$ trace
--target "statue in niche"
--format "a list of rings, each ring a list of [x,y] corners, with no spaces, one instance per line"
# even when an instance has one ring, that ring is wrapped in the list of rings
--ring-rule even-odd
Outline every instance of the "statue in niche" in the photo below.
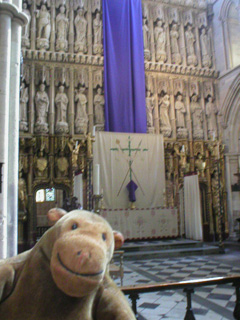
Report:
[[[56,43],[56,50],[66,52],[68,48],[68,42],[67,38],[69,25],[69,21],[65,13],[65,7],[62,5],[60,8],[60,12],[57,16],[56,19],[56,32],[57,36]]]
[[[169,95],[167,94],[165,94],[159,101],[159,111],[160,129],[163,134],[165,138],[170,136],[172,131],[171,124],[169,118],[170,99]]]
[[[55,163],[56,171],[57,178],[67,177],[68,175],[69,163],[67,158],[65,157],[64,156],[64,152],[61,150],[58,158],[57,158]]]
[[[202,108],[198,102],[198,99],[197,95],[194,94],[191,99],[190,108],[192,116],[193,133],[193,137],[197,139],[203,139],[203,112]]]
[[[43,152],[44,151],[40,150],[38,158],[35,154],[34,161],[34,172],[36,177],[39,178],[47,178],[48,176],[48,162],[47,158],[43,155]]]
[[[150,41],[149,30],[147,18],[143,18],[143,33],[144,49],[144,57],[146,60],[150,60]]]
[[[57,111],[56,122],[56,132],[61,133],[68,133],[67,113],[68,103],[68,98],[65,92],[64,91],[64,86],[60,86],[59,88],[59,92],[57,94],[55,98],[55,102]]]
[[[88,125],[87,103],[88,101],[86,96],[84,93],[85,89],[84,87],[80,87],[80,89],[75,91],[75,102],[77,102],[76,114],[75,123],[75,127],[76,133],[81,133],[86,134]]]
[[[172,62],[177,64],[181,64],[182,60],[179,48],[179,42],[178,44],[179,35],[178,26],[175,22],[172,26],[170,33],[171,50],[172,56]]]
[[[147,121],[147,126],[148,128],[152,128],[153,126],[153,117],[154,103],[154,99],[151,95],[151,91],[147,90],[146,105]]]
[[[218,112],[218,111],[212,97],[210,96],[208,97],[208,101],[206,104],[206,110],[207,124],[208,134],[208,138],[214,140],[217,135],[217,121],[216,116]]]
[[[188,25],[186,31],[185,30],[186,42],[187,57],[187,61],[188,65],[191,65],[196,66],[197,64],[197,58],[195,54],[195,49],[194,45],[196,40],[192,31],[192,26],[190,25]]]
[[[28,89],[28,87],[26,87],[24,81],[21,86],[20,95],[20,119],[19,130],[22,131],[28,131],[28,127],[27,112],[27,106],[29,98]]]
[[[18,188],[18,198],[19,202],[18,207],[19,207],[19,211],[26,212],[27,204],[27,187],[25,179],[22,176],[22,172],[20,169],[19,173]]]
[[[102,54],[103,50],[102,43],[102,22],[101,17],[99,12],[97,12],[96,15],[95,19],[93,21],[93,50],[94,54]]]
[[[24,2],[23,5],[22,12],[26,14],[28,18],[28,21],[26,25],[22,27],[22,46],[25,47],[29,48],[30,46],[30,39],[29,41],[30,36],[30,32],[31,18],[31,14],[29,10],[28,11],[27,3]]]
[[[87,21],[84,15],[84,10],[83,8],[79,8],[76,17],[74,21],[76,32],[75,51],[75,52],[80,53],[87,53]]]
[[[200,153],[198,153],[197,158],[195,162],[195,165],[197,172],[198,173],[200,177],[204,178],[205,164],[206,166],[206,164],[202,158],[203,158],[203,155]]]
[[[49,107],[49,99],[48,95],[45,90],[45,85],[43,84],[40,85],[40,89],[41,90],[37,91],[35,98],[36,108],[36,116],[35,131],[38,132],[44,133],[48,132],[48,126],[47,119]]]
[[[183,97],[180,93],[177,97],[175,104],[176,115],[177,127],[178,128],[185,128],[185,116],[186,110],[185,106],[183,102]]]
[[[46,5],[43,4],[40,10],[37,10],[38,25],[37,40],[37,48],[45,50],[49,48],[49,41],[51,30],[51,18],[50,14],[47,9]]]
[[[166,52],[166,30],[164,29],[162,20],[158,20],[156,25],[154,29],[155,48],[156,54],[156,61],[165,62],[167,57]]]
[[[104,95],[102,93],[102,89],[100,88],[97,89],[97,93],[94,97],[95,116],[95,124],[99,124],[103,125],[105,121],[104,118],[104,106],[105,102]]]
[[[209,37],[206,31],[206,28],[203,28],[200,37],[201,50],[202,56],[202,63],[204,67],[211,67],[211,58],[210,43]]]

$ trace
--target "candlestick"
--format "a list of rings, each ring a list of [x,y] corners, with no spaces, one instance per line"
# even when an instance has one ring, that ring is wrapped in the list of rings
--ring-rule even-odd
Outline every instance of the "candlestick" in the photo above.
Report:
[[[92,135],[92,137],[95,137],[96,126],[93,126]]]
[[[100,166],[99,164],[95,164],[93,170],[93,194],[96,195],[100,195]]]

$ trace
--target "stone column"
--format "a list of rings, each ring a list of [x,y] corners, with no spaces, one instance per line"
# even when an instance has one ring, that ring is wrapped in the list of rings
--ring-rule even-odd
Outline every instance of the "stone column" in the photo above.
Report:
[[[68,96],[69,100],[68,114],[69,132],[72,137],[74,134],[74,113],[75,115],[74,106],[74,100],[75,96],[74,95],[74,69],[71,68],[69,71],[70,73],[70,79],[69,94]]]
[[[51,77],[50,80],[49,97],[49,103],[50,101],[49,110],[49,132],[50,134],[54,134],[55,130],[55,84],[54,80],[55,81],[54,77],[55,71],[54,67],[51,67],[50,69],[50,73]]]
[[[34,102],[35,94],[35,85],[34,81],[35,77],[35,66],[33,63],[30,67],[30,72],[31,76],[30,77],[29,94],[29,133],[32,134],[34,133],[34,122],[35,116],[34,118],[35,112],[35,100]]]
[[[2,8],[3,3],[0,3],[0,67],[1,71],[0,78],[0,117],[1,121],[0,132],[0,137],[1,141],[0,148],[0,163],[3,163],[2,172],[1,182],[0,205],[0,258],[7,258],[7,190],[8,156],[8,128],[9,106],[9,94],[10,72],[11,39],[11,32],[8,31],[11,30],[11,12]],[[7,5],[5,2],[5,8]]]
[[[8,223],[10,227],[10,233],[14,230],[16,231],[17,200],[18,200],[17,190],[18,168],[18,151],[16,151],[18,144],[18,134],[19,136],[18,125],[14,132],[10,132],[15,123],[19,121],[19,102],[17,102],[17,112],[15,103],[19,98],[19,91],[20,49],[21,26],[27,23],[27,19],[26,15],[20,12],[16,6],[8,2],[0,2],[0,71],[0,120],[1,118],[0,135],[1,140],[0,149],[0,162],[3,163],[2,172],[2,189],[0,195],[0,259],[5,258],[11,254],[16,252],[16,233],[12,237],[8,232]],[[8,209],[9,202],[8,193],[14,198],[12,211]],[[15,178],[11,173],[9,179],[8,166],[17,174]],[[9,253],[8,240],[10,245],[15,247]],[[12,111],[14,114],[14,118],[8,118],[12,115]],[[11,157],[8,156],[11,151]],[[14,168],[10,167],[14,164]],[[7,217],[9,213],[11,216]]]
[[[225,176],[226,182],[227,200],[228,217],[229,225],[229,237],[232,239],[236,239],[236,236],[234,231],[233,220],[233,213],[232,194],[231,179],[230,160],[231,160],[229,154],[226,154],[225,157]]]
[[[9,153],[8,162],[8,197],[7,201],[8,227],[7,233],[8,235],[7,243],[8,247],[7,254],[9,256],[13,256],[17,254],[18,236],[18,170],[19,148],[19,103],[20,81],[20,60],[21,26],[17,20],[13,19],[12,24],[11,54],[10,79],[10,95],[9,114],[8,155]]]

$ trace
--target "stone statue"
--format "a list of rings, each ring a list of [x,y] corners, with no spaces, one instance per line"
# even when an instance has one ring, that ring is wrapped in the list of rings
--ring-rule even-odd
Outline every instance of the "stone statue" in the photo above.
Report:
[[[188,25],[186,30],[185,33],[186,41],[187,59],[187,63],[190,65],[196,66],[197,64],[197,58],[195,54],[195,49],[194,45],[196,40],[192,31],[192,26],[190,25]]]
[[[59,88],[59,92],[57,94],[55,98],[55,102],[57,111],[56,122],[56,132],[61,133],[68,133],[67,113],[68,103],[68,98],[65,92],[64,91],[64,86],[60,86]]]
[[[56,32],[57,36],[56,43],[56,50],[66,52],[68,48],[68,42],[67,38],[68,34],[69,22],[68,18],[66,16],[65,11],[65,7],[62,5],[60,8],[60,12],[57,16],[56,19]]]
[[[152,96],[151,97],[151,93],[148,89],[147,93],[146,102],[147,123],[147,127],[152,128],[153,126],[153,116],[154,104],[154,100]]]
[[[30,36],[30,32],[31,18],[31,14],[27,7],[27,3],[24,2],[23,5],[22,12],[26,14],[28,17],[28,23],[24,26],[22,28],[22,46],[25,47],[29,48],[30,46],[30,39],[29,41]]]
[[[164,137],[168,137],[170,136],[172,131],[171,124],[169,118],[170,98],[168,94],[165,94],[159,101],[159,111],[160,129],[161,133],[163,133]]]
[[[76,17],[74,21],[76,32],[75,51],[75,52],[80,53],[87,53],[87,21],[84,15],[84,10],[83,8],[79,8]]]
[[[213,104],[213,99],[210,95],[208,98],[208,102],[206,104],[206,112],[207,122],[208,134],[208,138],[213,139],[217,136],[217,123],[216,116],[218,112],[218,111],[214,102]]]
[[[68,172],[69,164],[68,160],[65,156],[64,158],[64,152],[62,151],[61,150],[59,156],[56,160],[56,172],[57,178],[67,177],[68,176]]]
[[[93,21],[93,50],[94,54],[102,54],[103,50],[102,43],[102,21],[100,17],[100,13],[98,12],[97,11],[95,19]]]
[[[47,119],[49,107],[49,99],[47,94],[45,90],[45,85],[43,84],[40,85],[40,89],[41,90],[37,91],[35,98],[36,110],[36,114],[35,131],[45,133],[43,132],[48,132],[48,126]]]
[[[211,58],[210,43],[209,37],[207,33],[205,28],[203,28],[200,37],[201,50],[202,56],[202,63],[204,67],[211,67]]]
[[[183,97],[180,93],[177,97],[175,104],[176,116],[177,128],[185,128],[185,119],[184,114],[186,113],[186,109],[183,102]]]
[[[37,40],[37,48],[40,49],[45,49],[45,50],[49,48],[49,41],[51,30],[51,18],[50,14],[47,9],[46,5],[43,4],[40,10],[37,10],[38,25]]]
[[[169,113],[170,103],[169,98],[170,98],[168,94],[165,94],[160,100],[159,105],[160,109],[159,114],[160,120],[160,124],[161,128],[164,127],[171,128],[171,126],[169,118]]]
[[[26,212],[27,202],[27,187],[25,179],[22,176],[22,171],[19,171],[18,189],[18,197],[19,203],[18,208],[19,206],[19,211],[21,211]]]
[[[156,61],[165,62],[167,57],[166,52],[166,31],[163,26],[163,22],[160,20],[158,20],[156,25],[154,29],[155,48],[156,52]]]
[[[150,41],[149,30],[148,23],[146,18],[143,18],[143,28],[142,26],[143,31],[143,35],[144,49],[144,57],[146,60],[150,60]]]
[[[199,139],[203,139],[203,112],[202,108],[198,102],[198,98],[197,95],[194,94],[191,99],[190,108],[192,116],[193,135],[194,138]]]
[[[178,39],[179,39],[179,35],[178,26],[175,22],[172,26],[170,33],[171,52],[172,56],[172,62],[177,64],[181,64],[182,60],[180,53]]]
[[[35,154],[34,161],[34,172],[36,177],[39,178],[47,178],[48,176],[48,161],[46,157],[44,157],[42,149],[39,153],[39,157],[38,158]]]
[[[86,134],[87,130],[88,123],[87,104],[88,101],[86,95],[84,94],[85,88],[83,87],[81,87],[78,92],[76,89],[75,94],[75,102],[77,102],[76,114],[75,123],[75,127],[76,133],[81,133]]]
[[[95,114],[95,124],[104,124],[104,107],[105,101],[103,93],[102,95],[102,90],[103,89],[99,88],[97,89],[97,93],[94,98]]]
[[[29,98],[28,91],[28,87],[25,87],[25,83],[23,82],[21,86],[20,97],[20,121],[19,130],[22,131],[28,131],[28,127],[27,112],[27,106]]]

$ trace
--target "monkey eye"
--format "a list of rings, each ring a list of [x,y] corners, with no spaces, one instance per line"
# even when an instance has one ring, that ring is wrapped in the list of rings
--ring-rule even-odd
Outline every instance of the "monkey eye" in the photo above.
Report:
[[[102,238],[105,242],[106,240],[106,233],[102,233]]]
[[[71,228],[73,230],[77,229],[78,227],[77,223],[74,223]]]

